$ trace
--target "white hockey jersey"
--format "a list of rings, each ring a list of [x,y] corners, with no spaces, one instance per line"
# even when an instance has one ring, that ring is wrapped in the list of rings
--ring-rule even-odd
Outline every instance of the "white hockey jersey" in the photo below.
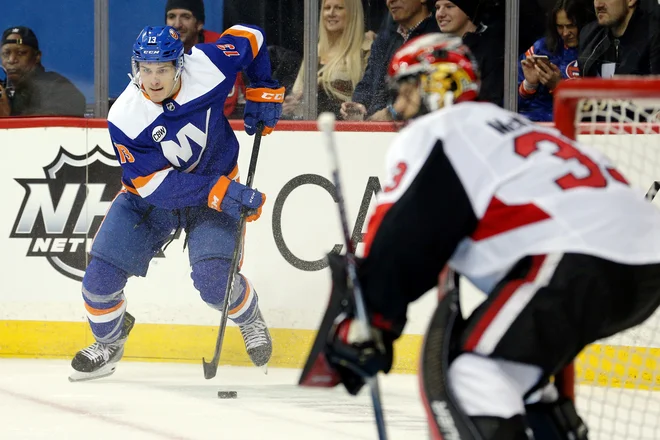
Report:
[[[367,257],[362,271],[367,297],[370,290],[392,290],[381,298],[395,298],[397,289],[406,291],[406,302],[411,302],[436,284],[438,274],[446,263],[487,294],[523,256],[553,253],[581,253],[629,264],[660,263],[660,211],[643,197],[643,193],[631,187],[602,153],[562,136],[557,130],[538,126],[519,115],[490,104],[469,102],[455,105],[417,119],[399,133],[389,151],[386,165],[388,178],[383,191],[377,195],[377,208],[370,221],[366,239]]]

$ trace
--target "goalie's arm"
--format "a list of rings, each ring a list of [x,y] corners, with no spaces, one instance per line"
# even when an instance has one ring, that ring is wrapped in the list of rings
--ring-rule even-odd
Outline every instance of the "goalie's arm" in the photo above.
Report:
[[[383,316],[386,320],[396,324],[395,328],[402,328],[405,323],[407,306],[437,284],[439,275],[461,240],[475,231],[478,221],[464,188],[444,151],[442,141],[438,140],[426,147],[427,151],[415,156],[424,162],[417,166],[413,163],[393,167],[391,180],[398,186],[393,189],[387,186],[379,198],[379,204],[370,221],[366,238],[367,254],[359,273],[368,309]],[[410,175],[396,175],[402,171]]]

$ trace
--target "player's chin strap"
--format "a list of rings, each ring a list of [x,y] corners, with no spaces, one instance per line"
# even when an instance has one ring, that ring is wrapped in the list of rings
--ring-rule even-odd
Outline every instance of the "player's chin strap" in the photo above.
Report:
[[[425,338],[422,350],[419,375],[422,399],[426,410],[433,440],[529,440],[535,438],[541,440],[587,440],[587,428],[578,415],[572,400],[565,398],[554,399],[550,402],[539,402],[526,406],[526,415],[517,415],[508,419],[496,417],[470,417],[463,412],[451,390],[447,380],[450,363],[459,355],[458,342],[465,325],[461,311],[457,277],[451,271],[445,276],[446,284],[441,282],[440,301],[432,317]]]

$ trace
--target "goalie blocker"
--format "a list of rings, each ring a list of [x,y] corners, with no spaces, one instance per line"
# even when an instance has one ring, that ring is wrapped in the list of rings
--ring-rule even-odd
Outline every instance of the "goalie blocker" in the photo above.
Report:
[[[465,320],[461,314],[458,288],[441,292],[439,304],[431,319],[424,341],[419,372],[421,392],[433,439],[480,440],[529,440],[528,427],[534,431],[534,438],[550,440],[587,439],[587,428],[578,415],[572,401],[558,394],[550,380],[568,365],[586,345],[641,323],[660,305],[660,264],[626,265],[587,255],[575,254],[527,256],[520,260],[481,305]],[[401,335],[403,323],[387,322],[379,314],[371,314],[374,342],[364,343],[350,337],[354,314],[354,305],[346,281],[345,258],[331,253],[329,259],[333,284],[329,305],[299,382],[304,387],[333,387],[341,383],[352,396],[358,394],[366,378],[391,369],[393,356],[393,341]],[[516,318],[502,326],[507,309],[523,307]],[[489,401],[482,401],[485,391]],[[515,389],[509,389],[508,384],[515,384]]]
[[[330,256],[333,285],[330,302],[300,381],[303,386],[333,386],[342,383],[351,394],[357,394],[367,378],[392,368],[393,341],[403,333],[408,305],[438,284],[439,273],[448,265],[489,296],[468,318],[461,315],[457,290],[451,288],[442,296],[425,338],[419,378],[432,438],[448,440],[552,440],[587,439],[587,429],[569,399],[559,394],[551,382],[586,345],[642,323],[660,306],[660,212],[634,189],[605,157],[559,134],[491,104],[470,102],[478,96],[478,76],[468,49],[458,39],[432,34],[411,40],[394,55],[388,72],[398,93],[394,106],[405,119],[416,119],[399,132],[387,155],[387,177],[365,237],[365,258],[359,262],[357,272],[374,336],[367,342],[354,338],[354,308],[346,280],[345,261],[340,257]]]

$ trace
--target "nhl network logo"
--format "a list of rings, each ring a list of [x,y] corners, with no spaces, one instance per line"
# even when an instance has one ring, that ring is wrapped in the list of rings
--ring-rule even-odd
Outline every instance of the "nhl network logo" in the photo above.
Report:
[[[54,161],[44,168],[45,178],[28,178],[15,180],[25,189],[25,195],[19,212],[11,233],[10,238],[31,238],[27,253],[27,257],[39,257],[46,258],[55,270],[75,280],[82,280],[88,259],[88,249],[113,199],[121,188],[121,170],[114,155],[106,152],[97,146],[85,155],[74,156],[61,147]]]

